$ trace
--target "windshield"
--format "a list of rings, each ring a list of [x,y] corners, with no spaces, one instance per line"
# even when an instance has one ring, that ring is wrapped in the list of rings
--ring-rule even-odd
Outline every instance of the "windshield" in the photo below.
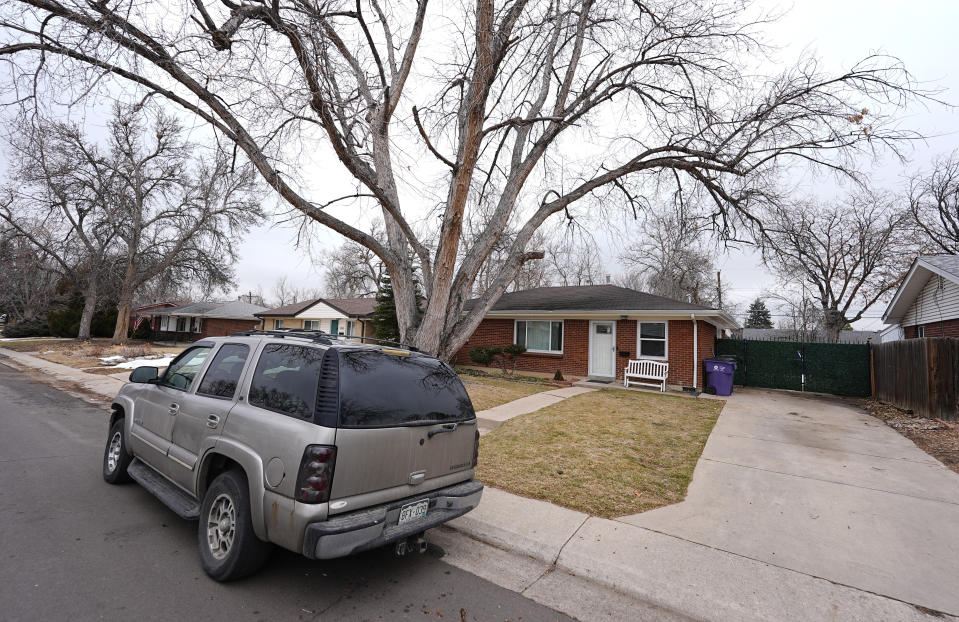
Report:
[[[472,420],[475,416],[471,402],[459,378],[449,365],[431,357],[417,355],[388,353],[373,349],[367,350],[339,351],[339,393],[340,397],[339,426],[346,428],[363,428],[422,425]]]

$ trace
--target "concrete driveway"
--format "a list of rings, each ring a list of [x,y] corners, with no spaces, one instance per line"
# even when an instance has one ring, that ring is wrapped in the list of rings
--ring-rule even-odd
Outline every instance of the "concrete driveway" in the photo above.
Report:
[[[737,391],[729,400],[707,444],[684,503],[617,520],[769,564],[954,615],[959,612],[959,476],[848,400],[749,389]]]

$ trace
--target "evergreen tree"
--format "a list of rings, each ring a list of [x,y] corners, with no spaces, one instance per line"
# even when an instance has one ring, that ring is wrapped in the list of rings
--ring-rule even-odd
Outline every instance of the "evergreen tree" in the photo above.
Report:
[[[747,316],[745,322],[745,328],[755,328],[768,329],[773,327],[771,319],[771,315],[769,310],[761,299],[757,298],[749,307]]]
[[[400,335],[396,311],[395,298],[390,276],[384,273],[380,280],[379,286],[375,297],[376,303],[372,316],[372,324],[375,331],[375,338],[400,342]],[[421,310],[422,296],[419,289],[418,281],[414,279],[414,285],[416,293],[417,308]]]

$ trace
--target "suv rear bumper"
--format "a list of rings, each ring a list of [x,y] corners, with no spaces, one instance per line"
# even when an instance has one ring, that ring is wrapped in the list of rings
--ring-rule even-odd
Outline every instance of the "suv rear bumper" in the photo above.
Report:
[[[479,481],[472,480],[389,503],[333,517],[325,521],[309,524],[304,534],[303,555],[312,559],[332,559],[375,548],[412,536],[465,514],[478,505],[482,494],[483,486]],[[426,499],[430,501],[427,516],[401,525],[397,524],[401,507],[409,503]]]

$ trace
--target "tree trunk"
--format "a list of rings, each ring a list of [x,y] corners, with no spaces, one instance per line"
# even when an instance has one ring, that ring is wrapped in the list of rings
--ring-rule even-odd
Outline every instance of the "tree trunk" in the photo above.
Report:
[[[118,314],[111,343],[114,345],[126,344],[128,338],[129,324],[129,319],[132,302],[129,297],[121,297],[121,301],[117,305]]]
[[[91,328],[93,316],[95,312],[98,298],[96,284],[90,286],[84,294],[84,306],[81,317],[78,335],[78,339],[83,340],[89,340],[91,337]]]

